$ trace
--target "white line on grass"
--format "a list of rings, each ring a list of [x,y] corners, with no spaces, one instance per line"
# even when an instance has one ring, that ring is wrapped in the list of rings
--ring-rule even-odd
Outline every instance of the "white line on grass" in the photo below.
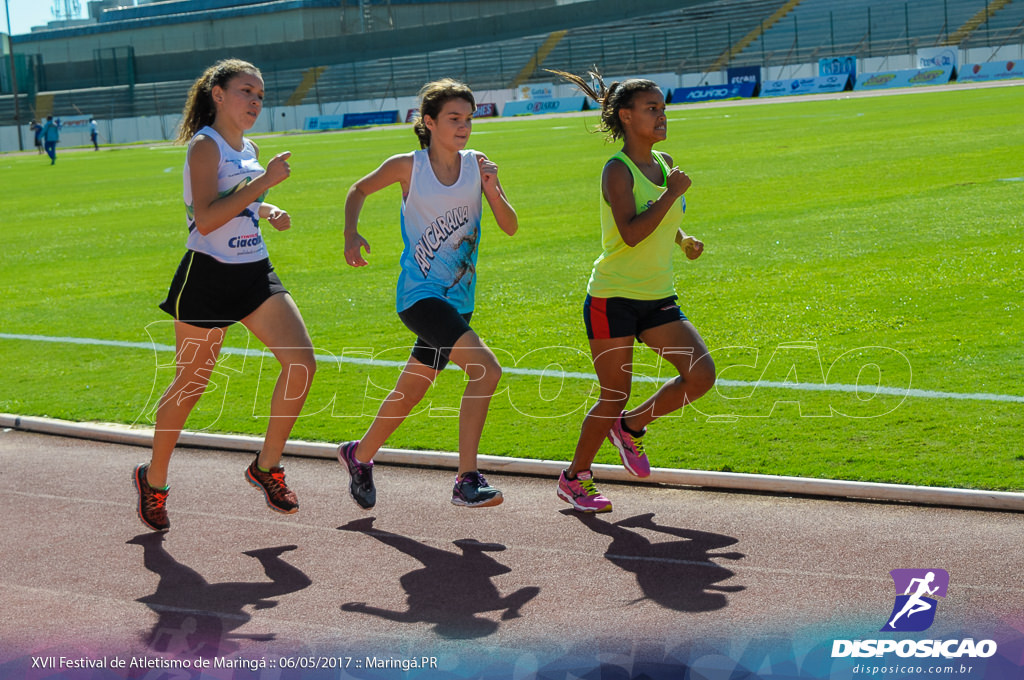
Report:
[[[987,393],[962,393],[903,388],[861,386],[845,384],[830,384],[765,381],[746,381],[718,379],[715,385],[725,387],[771,388],[804,391],[861,393],[866,392],[890,396],[1017,403],[1024,403],[1024,396]],[[102,346],[142,349],[160,352],[175,352],[175,347],[164,344],[70,337],[60,337],[26,334],[0,333],[0,339],[79,345]],[[534,369],[502,366],[503,373],[515,375],[560,377],[596,381],[596,375],[590,373]],[[345,356],[324,355],[316,354],[316,361],[323,363],[345,363],[370,366],[399,368],[405,365],[406,361],[391,361]],[[221,354],[251,357],[272,357],[271,353],[265,350],[222,347]],[[634,382],[661,383],[665,378],[635,375]],[[461,370],[455,366],[449,365],[446,370]]]

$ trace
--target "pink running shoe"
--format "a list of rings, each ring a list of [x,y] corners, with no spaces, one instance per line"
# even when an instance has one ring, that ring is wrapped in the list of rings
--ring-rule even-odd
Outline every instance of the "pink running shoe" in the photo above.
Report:
[[[618,451],[624,467],[628,473],[641,478],[650,476],[650,465],[640,438],[635,438],[623,428],[623,419],[625,415],[624,410],[607,434],[608,439]]]
[[[569,479],[564,469],[559,479],[557,493],[560,498],[571,505],[576,510],[587,513],[599,513],[612,511],[611,501],[602,495],[594,484],[592,472],[588,470],[579,472],[576,479]]]

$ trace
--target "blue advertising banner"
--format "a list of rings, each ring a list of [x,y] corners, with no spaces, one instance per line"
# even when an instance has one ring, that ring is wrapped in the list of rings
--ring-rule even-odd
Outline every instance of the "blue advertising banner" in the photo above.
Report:
[[[399,113],[396,109],[389,111],[382,111],[363,113],[345,113],[343,119],[343,127],[347,128],[350,127],[393,124],[399,121]]]
[[[749,82],[693,87],[684,87],[673,89],[672,98],[672,104],[722,100],[740,98],[748,98],[754,95],[755,83]]]
[[[587,110],[587,99],[584,95],[574,97],[533,100],[519,100],[506,103],[502,112],[502,117],[579,111]]]
[[[857,61],[856,56],[848,55],[850,56],[841,56],[819,59],[819,76],[826,76],[833,75],[848,74],[855,79],[857,71]]]
[[[1024,62],[1006,61],[1008,62],[993,62],[981,64],[966,64],[961,67],[958,73],[958,81],[963,82],[976,82],[1020,78],[1024,78]]]
[[[851,75],[847,73],[822,77],[765,81],[762,85],[760,97],[768,97],[822,93],[830,93],[841,92],[847,89]]]
[[[743,67],[730,67],[727,71],[727,83],[732,84],[754,83],[754,87],[753,96],[756,96],[762,81],[761,78],[761,66],[745,66]]]
[[[312,131],[319,130],[323,130],[342,129],[344,117],[341,115],[333,115],[331,116],[321,116],[307,117],[304,122],[304,130]]]
[[[864,74],[857,79],[854,89],[858,91],[866,90],[900,88],[924,85],[935,85],[948,83],[951,79],[953,72],[953,66],[940,67],[921,69],[913,69]]]
[[[398,110],[363,113],[348,113],[341,115],[319,116],[305,118],[304,125],[304,130],[332,130],[360,126],[393,124],[399,121],[399,114]]]

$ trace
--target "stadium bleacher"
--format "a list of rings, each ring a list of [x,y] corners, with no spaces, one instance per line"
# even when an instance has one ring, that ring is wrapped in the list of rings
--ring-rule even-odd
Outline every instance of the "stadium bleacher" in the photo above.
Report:
[[[459,78],[478,90],[513,88],[521,82],[552,80],[545,67],[581,72],[596,65],[609,74],[672,72],[698,74],[719,71],[727,66],[811,63],[824,56],[849,55],[864,57],[913,53],[916,49],[955,42],[962,47],[1024,41],[1024,2],[1003,2],[999,0],[908,0],[899,3],[870,0],[716,0],[682,9],[635,16],[625,20],[561,30],[553,26],[535,34],[488,42],[483,35],[480,44],[403,56],[325,64],[311,63],[299,68],[275,69],[273,64],[261,64],[267,87],[266,105],[275,106],[377,99],[414,94],[425,81],[444,76]],[[44,92],[40,101],[52,101],[53,111],[94,115],[104,118],[174,114],[180,111],[191,80],[174,81]],[[19,101],[22,122],[41,113],[33,98],[22,96]],[[13,97],[0,95],[0,120],[13,120]]]
[[[976,47],[1024,43],[1024,3],[1018,0],[1004,5],[985,22],[969,35],[965,36],[961,44],[964,47]]]
[[[737,59],[737,63],[746,64],[783,61],[787,63],[814,62],[820,57],[841,54],[854,54],[860,57],[880,56],[898,52],[912,53],[921,47],[931,47],[947,44],[951,35],[987,6],[985,0],[908,0],[904,2],[851,2],[847,0],[803,0],[784,21],[766,31],[761,40],[751,46]]]

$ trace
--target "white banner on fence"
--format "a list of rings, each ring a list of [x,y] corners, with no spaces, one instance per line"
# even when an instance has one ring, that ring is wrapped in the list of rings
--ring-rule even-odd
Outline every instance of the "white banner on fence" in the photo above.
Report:
[[[89,122],[92,116],[84,115],[77,116],[64,116],[59,118],[62,128],[67,131],[78,130],[84,130],[88,131],[89,127]]]
[[[534,83],[520,86],[518,90],[519,100],[551,100],[555,98],[555,85],[552,83]]]
[[[918,67],[922,69],[936,67],[947,67],[957,68],[959,64],[959,49],[954,46],[943,46],[945,47],[921,48],[917,51]]]

